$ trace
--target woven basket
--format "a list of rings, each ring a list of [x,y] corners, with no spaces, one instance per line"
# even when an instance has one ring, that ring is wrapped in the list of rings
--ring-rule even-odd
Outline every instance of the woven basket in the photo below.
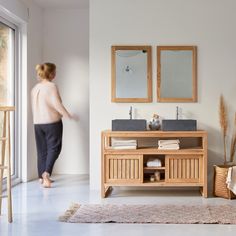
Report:
[[[215,196],[224,198],[228,199],[232,199],[236,198],[236,195],[231,191],[227,188],[226,179],[227,179],[228,169],[233,166],[225,165],[214,165],[214,184],[213,193]]]

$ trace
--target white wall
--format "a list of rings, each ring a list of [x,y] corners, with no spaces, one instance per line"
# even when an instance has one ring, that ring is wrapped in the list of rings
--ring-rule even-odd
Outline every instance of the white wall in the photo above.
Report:
[[[21,22],[27,22],[28,20],[28,14],[26,6],[19,0],[0,0],[0,10],[4,12],[6,14],[7,18],[11,17],[18,21],[18,23]]]
[[[36,147],[34,133],[32,113],[31,106],[31,97],[30,93],[32,88],[35,84],[37,82],[35,69],[35,65],[42,61],[42,53],[43,49],[42,44],[42,38],[43,30],[42,32],[43,16],[43,10],[38,6],[32,2],[28,5],[29,9],[29,22],[27,28],[28,33],[27,34],[27,43],[28,41],[27,50],[27,82],[28,100],[27,98],[28,104],[27,110],[28,114],[27,131],[28,138],[27,136],[27,146],[28,144],[27,151],[28,149],[27,158],[27,175],[25,180],[29,180],[33,179],[37,177],[37,160]]]
[[[88,174],[89,164],[89,96],[88,91],[89,81],[88,77],[89,31],[89,12],[88,8],[80,9],[63,9],[49,8],[44,10],[43,23],[43,61],[47,61],[55,63],[57,66],[57,75],[55,81],[59,88],[64,105],[72,113],[79,115],[79,122],[64,120],[63,146],[61,155],[57,161],[54,169],[54,173],[61,174]]]
[[[236,32],[235,28],[236,16],[235,12],[236,6],[236,1],[232,0],[164,0],[150,0],[146,1],[140,0],[90,0],[90,7],[90,112],[90,181],[92,189],[100,189],[100,136],[102,130],[111,128],[111,120],[115,118],[127,118],[130,104],[111,103],[111,55],[110,51],[111,45],[153,45],[153,103],[139,104],[132,104],[136,109],[136,118],[143,118],[150,119],[154,112],[165,118],[175,118],[175,105],[181,106],[184,117],[197,119],[199,129],[206,129],[209,134],[209,179],[211,179],[212,163],[223,162],[223,148],[218,120],[218,103],[220,93],[224,94],[231,111],[236,111],[236,62],[235,58],[236,44]],[[156,103],[156,49],[156,45],[198,45],[198,92],[199,98],[197,103]]]

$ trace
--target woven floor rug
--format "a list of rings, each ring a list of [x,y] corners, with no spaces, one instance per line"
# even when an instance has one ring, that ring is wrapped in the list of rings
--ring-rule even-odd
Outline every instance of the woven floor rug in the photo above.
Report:
[[[193,205],[195,206],[163,205],[161,206],[148,204],[144,205],[120,204],[122,205],[114,204],[74,204],[67,210],[63,216],[59,217],[59,221],[71,223],[148,223],[171,224],[236,224],[236,206],[224,205]]]

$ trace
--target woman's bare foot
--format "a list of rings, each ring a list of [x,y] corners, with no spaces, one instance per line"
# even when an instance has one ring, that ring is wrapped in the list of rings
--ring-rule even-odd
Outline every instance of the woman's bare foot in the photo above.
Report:
[[[42,174],[43,180],[43,187],[47,188],[51,188],[51,182],[49,176],[50,176],[49,173],[45,172]]]
[[[43,178],[39,178],[39,183],[42,184],[43,184]],[[52,183],[56,181],[54,180],[53,180],[50,178],[49,178],[51,182]]]

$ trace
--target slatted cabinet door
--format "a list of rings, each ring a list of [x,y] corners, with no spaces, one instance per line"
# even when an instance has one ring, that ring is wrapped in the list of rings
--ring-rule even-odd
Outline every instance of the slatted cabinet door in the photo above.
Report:
[[[171,182],[175,183],[173,182],[179,183],[177,182],[186,183],[199,183],[203,182],[203,157],[200,155],[166,155],[165,164],[166,170],[165,177],[165,181],[170,183]]]
[[[125,155],[120,154],[116,155],[105,155],[106,161],[105,167],[106,169],[106,183],[139,183],[143,182],[143,155]]]

